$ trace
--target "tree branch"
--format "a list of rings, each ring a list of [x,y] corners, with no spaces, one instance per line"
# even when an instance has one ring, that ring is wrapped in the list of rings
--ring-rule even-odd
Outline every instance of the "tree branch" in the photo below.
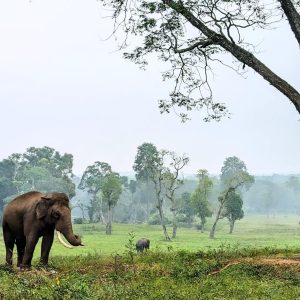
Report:
[[[291,0],[279,0],[281,6],[287,18],[291,28],[294,33],[300,47],[300,15],[297,11]]]
[[[201,47],[199,48],[204,48],[210,45],[212,45],[215,43],[212,40],[208,39],[204,39],[202,40],[201,40],[190,46],[186,48],[180,49],[175,48],[174,51],[177,53],[181,53],[188,52],[196,48]]]
[[[162,0],[165,4],[174,10],[179,14],[185,17],[190,23],[204,34],[208,38],[213,41],[213,43],[220,46],[229,52],[237,59],[241,62],[255,70],[259,74],[267,81],[286,96],[287,96],[294,105],[297,111],[300,113],[300,93],[293,87],[280,77],[273,72],[250,52],[239,46],[233,43],[224,35],[217,33],[213,30],[209,28],[199,19],[190,11],[183,5],[182,1],[166,0]],[[291,1],[289,0],[280,0],[283,1]]]

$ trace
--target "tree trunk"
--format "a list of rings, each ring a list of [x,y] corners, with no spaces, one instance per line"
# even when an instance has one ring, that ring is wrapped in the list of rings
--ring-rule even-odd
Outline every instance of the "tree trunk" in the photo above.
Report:
[[[201,219],[201,233],[204,233],[205,220]]]
[[[158,207],[160,219],[162,228],[163,228],[163,232],[164,234],[165,240],[169,241],[171,240],[168,234],[167,229],[165,223],[163,211],[162,205],[162,201],[159,201],[159,203]]]
[[[209,238],[210,237],[212,240],[214,237],[217,224],[220,219],[221,212],[223,207],[223,203],[220,203],[218,211],[216,215],[216,217],[215,222],[214,222],[210,232]]]
[[[232,234],[234,227],[235,222],[232,218],[230,221],[230,229],[229,234]]]
[[[193,14],[190,10],[185,7],[181,1],[167,0],[163,0],[164,3],[174,10],[179,14],[185,17],[193,26],[199,30],[210,40],[212,44],[218,45],[230,53],[238,60],[253,69],[278,90],[286,96],[294,105],[297,111],[300,113],[300,95],[298,91],[288,83],[277,75],[259,60],[250,52],[246,50],[234,43],[229,40],[226,36],[216,32],[210,28]],[[280,0],[283,2],[287,2],[290,0]]]
[[[82,219],[85,220],[86,218],[85,219],[85,214],[83,205],[79,205],[78,207],[80,208],[82,215]]]
[[[148,181],[147,184],[147,188],[146,186],[147,191],[146,202],[146,218],[148,222],[149,220],[150,214],[149,199],[150,192],[149,191],[149,187],[150,185]]]
[[[177,230],[177,226],[178,228],[177,223],[176,212],[173,208],[172,215],[173,213],[173,227],[172,238],[176,238]]]
[[[279,1],[284,12],[287,18],[291,28],[298,42],[298,43],[300,47],[300,16],[291,0],[279,0]]]
[[[101,197],[100,201],[101,201],[100,203],[99,216],[102,224],[106,224],[106,222],[103,211],[103,202]]]
[[[92,223],[93,223],[93,219],[94,213],[93,209],[90,205],[88,208],[89,222]]]
[[[112,233],[112,210],[110,205],[108,208],[108,218],[106,226],[106,233],[107,235],[111,235]]]

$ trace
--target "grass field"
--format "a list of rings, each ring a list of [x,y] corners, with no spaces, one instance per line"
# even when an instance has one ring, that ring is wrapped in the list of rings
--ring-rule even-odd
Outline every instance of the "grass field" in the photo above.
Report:
[[[214,241],[208,238],[208,231],[202,233],[193,228],[179,228],[177,238],[171,242],[164,242],[160,226],[114,224],[112,236],[105,235],[104,226],[96,224],[75,225],[73,230],[81,235],[86,246],[70,250],[63,248],[56,240],[52,248],[50,267],[46,269],[36,266],[40,250],[36,248],[33,271],[21,272],[15,268],[11,270],[0,263],[0,299],[167,299],[292,299],[300,299],[300,228],[298,216],[247,216],[237,224],[233,235],[228,234],[228,224],[224,219],[219,223]],[[126,250],[129,238],[129,232],[134,232],[135,238],[148,237],[151,241],[151,251],[143,255],[134,255],[133,260]],[[4,246],[2,236],[0,236],[0,259],[4,263]]]
[[[161,227],[157,225],[143,225],[113,224],[113,233],[110,237],[106,235],[104,226],[99,224],[91,224],[75,225],[74,230],[77,234],[81,235],[86,247],[78,247],[70,250],[65,249],[56,239],[51,251],[51,256],[64,255],[98,254],[106,256],[112,254],[121,253],[125,250],[124,246],[128,240],[128,232],[134,232],[136,239],[146,237],[151,240],[151,249],[159,248],[161,250],[166,250],[170,248],[174,250],[182,250],[193,251],[214,249],[224,245],[243,248],[263,248],[267,247],[272,248],[300,248],[300,232],[299,217],[294,215],[285,216],[281,215],[267,217],[264,215],[259,216],[247,216],[242,220],[237,222],[233,234],[228,234],[229,227],[227,220],[221,220],[217,228],[215,239],[208,239],[209,231],[202,233],[194,228],[179,228],[176,239],[171,242],[164,242]],[[0,237],[0,259],[3,260],[4,252],[4,245],[1,232]],[[210,228],[210,223],[209,221],[206,228]],[[36,252],[37,256],[39,252],[37,248]]]

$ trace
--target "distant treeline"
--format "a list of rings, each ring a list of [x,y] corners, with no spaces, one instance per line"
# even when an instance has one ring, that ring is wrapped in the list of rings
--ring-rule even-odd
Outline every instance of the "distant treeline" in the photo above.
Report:
[[[225,160],[219,176],[210,176],[208,171],[200,168],[195,177],[183,178],[184,167],[189,163],[189,158],[185,155],[179,156],[175,152],[164,150],[159,151],[152,143],[145,143],[138,147],[133,169],[132,176],[122,176],[107,163],[99,161],[87,167],[82,177],[78,177],[73,174],[73,154],[61,154],[53,148],[47,147],[38,148],[30,147],[23,153],[14,153],[7,158],[0,161],[0,213],[5,204],[16,195],[29,191],[36,190],[47,192],[52,191],[64,192],[69,195],[73,208],[73,215],[75,223],[101,222],[107,225],[107,234],[111,233],[112,221],[123,223],[140,223],[161,224],[166,238],[170,238],[165,225],[173,225],[172,238],[176,237],[177,226],[196,226],[203,231],[207,218],[213,217],[214,225],[210,233],[213,238],[215,227],[219,219],[228,218],[230,225],[230,232],[232,232],[235,221],[243,218],[244,214],[255,213],[269,215],[279,213],[289,213],[300,214],[300,175],[251,176],[248,172],[245,163],[237,157],[229,157]]]

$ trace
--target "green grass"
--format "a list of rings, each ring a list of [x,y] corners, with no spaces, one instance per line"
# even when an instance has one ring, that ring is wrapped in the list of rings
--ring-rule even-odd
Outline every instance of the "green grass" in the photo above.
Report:
[[[300,232],[299,217],[292,215],[285,216],[283,215],[266,217],[263,215],[259,216],[247,216],[243,219],[236,222],[236,226],[232,235],[228,234],[229,227],[227,220],[221,220],[218,225],[215,237],[213,240],[208,237],[209,231],[202,233],[194,228],[179,228],[177,234],[177,238],[169,242],[163,240],[161,227],[157,225],[147,225],[113,224],[113,233],[110,237],[105,234],[105,226],[98,224],[94,224],[74,225],[74,231],[81,235],[86,247],[79,247],[69,250],[60,245],[56,238],[51,251],[51,256],[64,255],[73,255],[92,254],[109,255],[124,251],[124,246],[128,239],[128,233],[132,231],[135,233],[136,239],[146,237],[150,239],[152,249],[158,247],[162,250],[166,250],[171,247],[175,250],[182,250],[193,251],[215,249],[225,244],[233,247],[250,248],[300,248]],[[4,256],[4,245],[2,235],[0,235],[0,261]],[[209,220],[205,227],[210,228],[212,220]],[[37,246],[35,257],[40,251]],[[171,227],[169,231],[171,234]]]
[[[230,251],[222,249],[220,251],[198,252],[194,253],[182,251],[172,252],[151,251],[146,254],[134,257],[134,264],[130,261],[129,257],[124,254],[116,259],[94,255],[90,255],[66,258],[61,256],[56,258],[50,270],[40,269],[24,272],[16,270],[10,270],[4,267],[0,268],[0,299],[46,299],[51,300],[66,299],[154,299],[192,299],[294,299],[300,299],[300,284],[299,265],[273,265],[260,263],[261,257],[277,257],[280,253],[269,252],[265,249],[255,253],[251,251]],[[236,260],[240,262],[227,267],[229,263]]]
[[[247,216],[237,223],[233,235],[228,234],[229,226],[225,219],[218,224],[215,240],[211,240],[208,236],[209,232],[202,233],[194,228],[178,228],[178,238],[170,242],[163,241],[161,226],[113,224],[113,235],[106,236],[104,226],[97,224],[74,225],[74,231],[82,236],[86,247],[77,247],[71,250],[62,247],[56,239],[51,251],[50,268],[46,270],[36,266],[40,250],[36,248],[32,271],[22,272],[16,268],[8,269],[0,261],[0,299],[131,299],[287,299],[300,299],[300,263],[279,265],[262,263],[262,258],[291,258],[300,252],[300,228],[298,216]],[[125,246],[129,239],[128,233],[133,231],[136,239],[147,236],[151,241],[151,250],[147,254],[134,256],[134,264],[130,259]],[[4,263],[4,243],[0,234],[0,260]],[[208,222],[207,229],[212,224]]]

